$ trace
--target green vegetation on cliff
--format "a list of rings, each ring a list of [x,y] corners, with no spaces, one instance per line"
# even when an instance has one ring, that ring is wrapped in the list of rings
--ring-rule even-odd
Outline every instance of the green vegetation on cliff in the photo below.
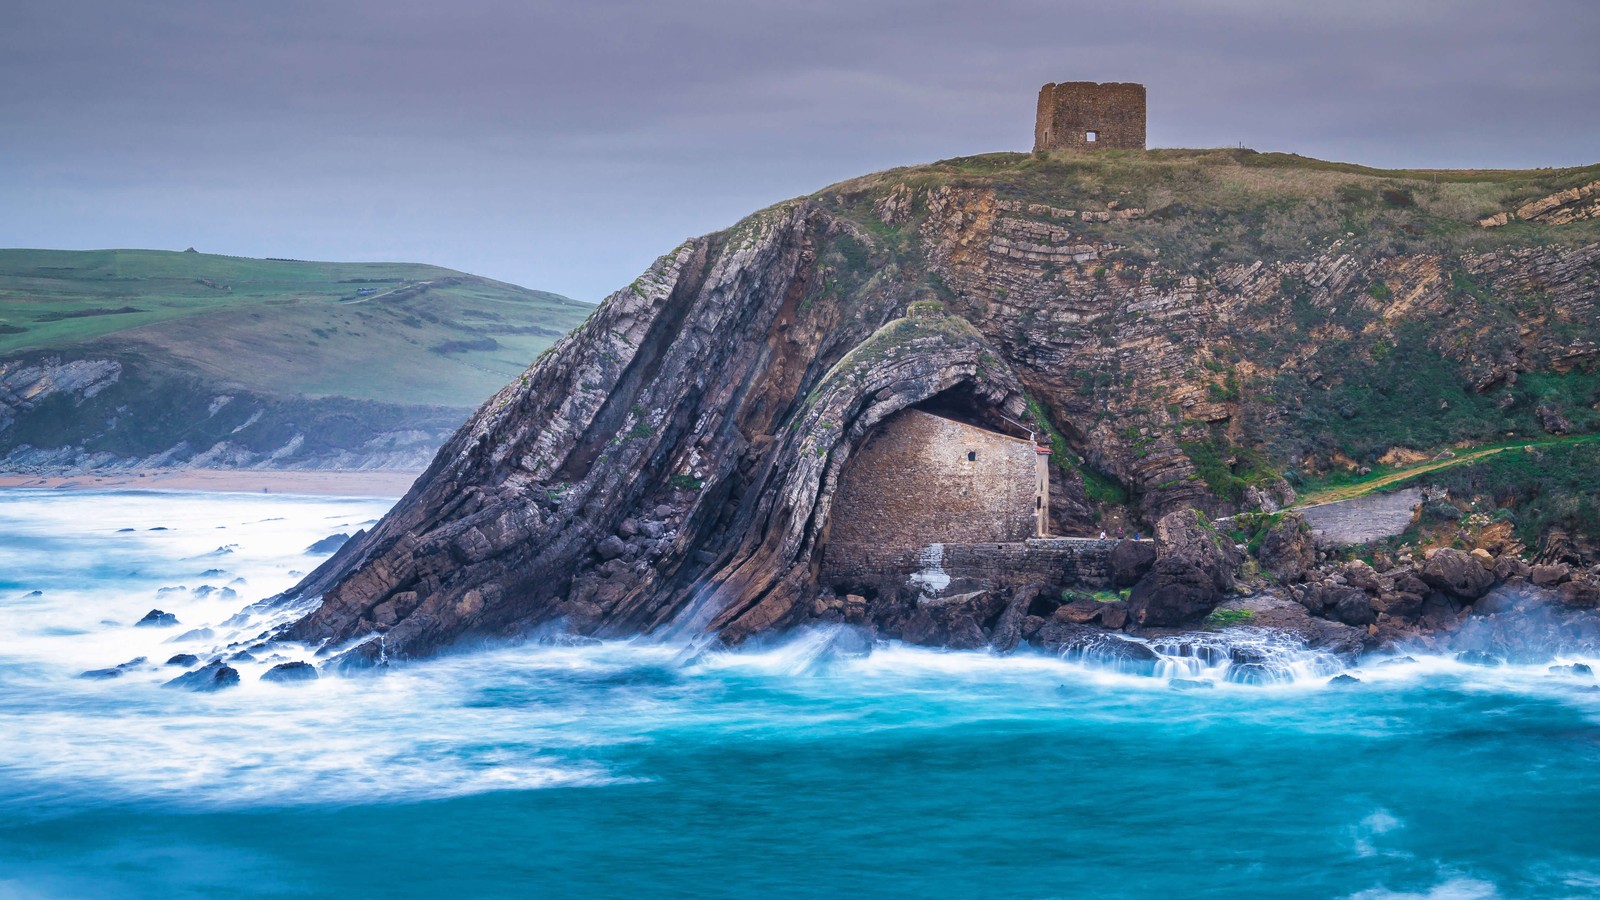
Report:
[[[1600,431],[1600,166],[1520,171],[1384,170],[1282,154],[1230,149],[989,154],[891,170],[830,186],[810,198],[849,224],[831,233],[818,252],[834,302],[863,304],[887,277],[939,300],[998,346],[1037,402],[1033,417],[1051,429],[1057,458],[1099,504],[1128,502],[1138,519],[1190,504],[1220,514],[1289,499],[1289,487],[1313,487],[1472,448]],[[1526,503],[1527,492],[1501,491],[1507,505]]]

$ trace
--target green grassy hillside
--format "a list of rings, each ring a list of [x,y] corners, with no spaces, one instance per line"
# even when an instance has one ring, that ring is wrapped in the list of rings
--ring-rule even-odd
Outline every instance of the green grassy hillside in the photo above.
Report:
[[[137,358],[242,389],[275,395],[337,396],[404,404],[473,408],[523,370],[543,350],[586,317],[592,306],[564,297],[426,265],[258,260],[196,253],[140,250],[75,251],[0,250],[0,358],[41,351]]]

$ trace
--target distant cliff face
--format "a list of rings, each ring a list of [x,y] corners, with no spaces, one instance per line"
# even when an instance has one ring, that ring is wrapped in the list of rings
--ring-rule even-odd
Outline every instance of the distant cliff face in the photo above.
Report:
[[[873,176],[759,213],[728,231],[685,243],[616,295],[473,416],[390,515],[283,599],[315,606],[284,637],[341,645],[381,636],[383,654],[418,657],[469,635],[509,635],[551,626],[599,636],[669,630],[718,633],[730,641],[814,616],[819,563],[841,474],[875,424],[919,403],[957,405],[970,420],[1029,419],[1059,445],[1051,511],[1058,531],[1085,531],[1116,520],[1141,529],[1173,510],[1275,508],[1294,496],[1290,481],[1519,431],[1596,430],[1599,240],[1594,222],[1479,228],[1478,219],[1593,173],[1476,173],[1480,180],[1378,172],[1294,159],[1215,153],[1088,161],[1078,157],[986,157]]]
[[[350,399],[274,396],[224,385],[138,358],[113,355],[32,353],[0,359],[0,470],[13,473],[113,472],[160,468],[274,468],[420,471],[463,419],[461,410]]]
[[[384,468],[419,471],[479,403],[591,311],[586,303],[430,266],[247,259],[189,252],[0,250],[0,471],[48,474],[169,467]]]

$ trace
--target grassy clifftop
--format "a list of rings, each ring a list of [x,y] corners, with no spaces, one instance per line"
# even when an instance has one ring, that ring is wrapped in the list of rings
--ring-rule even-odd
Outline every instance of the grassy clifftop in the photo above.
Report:
[[[142,250],[70,251],[0,249],[0,358],[40,350],[139,357],[244,389],[279,395],[334,396],[407,404],[472,408],[524,369],[536,355],[584,319],[593,307],[568,298],[427,265],[259,260],[197,253]]]

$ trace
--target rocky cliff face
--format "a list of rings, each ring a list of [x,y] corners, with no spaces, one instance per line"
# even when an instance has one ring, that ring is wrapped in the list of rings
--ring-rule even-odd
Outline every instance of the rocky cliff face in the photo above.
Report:
[[[1117,188],[1118,172],[1028,157],[888,173],[764,211],[726,232],[690,241],[665,256],[476,413],[389,516],[281,600],[310,610],[283,637],[355,648],[346,661],[425,655],[460,639],[560,628],[581,634],[716,633],[729,642],[821,615],[816,573],[840,476],[869,429],[893,412],[929,400],[961,406],[970,417],[1031,417],[1061,441],[1054,516],[1059,531],[1092,528],[1095,514],[1142,528],[1176,510],[1274,509],[1293,498],[1284,470],[1316,471],[1504,427],[1540,428],[1536,404],[1559,402],[1568,427],[1590,427],[1586,393],[1597,353],[1595,303],[1600,241],[1588,230],[1532,235],[1476,226],[1486,204],[1415,186],[1391,202],[1380,190],[1394,175],[1349,175],[1357,213],[1308,199],[1302,247],[1256,224],[1240,240],[1264,258],[1241,260],[1238,246],[1191,254],[1193,231],[1227,233],[1260,209],[1197,209],[1153,154],[1142,197]],[[1439,216],[1452,209],[1446,236],[1472,232],[1471,247],[1409,236],[1414,217]],[[1414,412],[1398,439],[1382,416],[1393,407]],[[1542,182],[1494,193],[1495,202],[1549,187]],[[1343,196],[1326,172],[1307,190]],[[1371,239],[1370,230],[1393,220],[1398,238]],[[1227,578],[1205,571],[1206,592],[1221,592]]]
[[[466,414],[450,408],[410,406],[349,399],[271,396],[235,388],[117,355],[34,353],[0,359],[0,469],[12,473],[56,474],[92,471],[101,473],[162,468],[259,468],[421,471]]]

